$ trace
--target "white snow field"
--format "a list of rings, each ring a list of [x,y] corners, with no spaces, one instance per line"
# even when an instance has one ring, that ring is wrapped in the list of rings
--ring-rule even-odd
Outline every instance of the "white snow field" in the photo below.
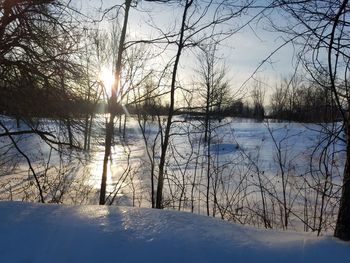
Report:
[[[307,233],[285,232],[258,229],[234,224],[208,217],[183,212],[125,207],[44,205],[40,204],[4,201],[0,203],[0,262],[136,262],[214,262],[272,262],[318,262],[347,262],[350,257],[350,243],[342,242],[331,237],[316,237]]]

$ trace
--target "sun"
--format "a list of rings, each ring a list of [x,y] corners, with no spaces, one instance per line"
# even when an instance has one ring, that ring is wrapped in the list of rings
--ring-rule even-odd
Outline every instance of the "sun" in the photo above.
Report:
[[[106,91],[107,95],[110,96],[111,94],[112,85],[114,84],[114,76],[112,71],[110,68],[104,67],[100,72],[99,77],[100,81],[102,81]]]

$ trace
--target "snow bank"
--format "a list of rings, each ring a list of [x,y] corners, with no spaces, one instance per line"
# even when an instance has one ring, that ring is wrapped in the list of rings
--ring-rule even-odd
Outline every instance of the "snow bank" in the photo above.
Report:
[[[318,238],[307,234],[302,233],[271,231],[242,226],[203,216],[195,215],[190,213],[125,207],[45,205],[32,203],[10,202],[0,202],[0,262],[154,262],[280,262],[343,262],[350,257],[350,243],[341,242],[331,237]]]

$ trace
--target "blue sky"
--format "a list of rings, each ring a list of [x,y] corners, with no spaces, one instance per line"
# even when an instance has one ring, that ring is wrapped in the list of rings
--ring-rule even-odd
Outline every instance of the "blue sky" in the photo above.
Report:
[[[269,56],[283,41],[280,34],[264,30],[263,27],[267,27],[263,20],[258,23],[254,23],[224,41],[218,53],[229,70],[229,77],[233,90],[241,87],[261,62]],[[175,19],[180,19],[176,5],[168,5],[156,3],[147,3],[143,1],[135,8],[131,10],[128,34],[130,39],[148,38],[150,35],[155,36],[159,33],[146,24],[153,18],[154,23],[165,31],[170,28],[178,28],[178,24]],[[286,46],[275,54],[272,58],[259,69],[257,77],[264,80],[268,84],[266,90],[268,95],[282,77],[285,77],[293,73],[293,50],[290,46]],[[86,14],[99,16],[97,10],[99,9],[104,10],[112,5],[120,4],[124,1],[117,0],[73,0],[72,3],[82,10]],[[193,71],[196,67],[194,56],[192,56],[193,52],[189,51],[184,54],[181,61],[181,69],[179,73],[180,80],[188,83],[192,80]],[[253,14],[248,14],[248,16],[243,16],[235,20],[230,21],[228,26],[234,27],[239,24]],[[276,22],[284,23],[283,18],[275,16]],[[102,28],[106,27],[107,23],[103,22],[100,26]],[[248,83],[247,88],[252,85]],[[262,3],[266,1],[258,1]]]

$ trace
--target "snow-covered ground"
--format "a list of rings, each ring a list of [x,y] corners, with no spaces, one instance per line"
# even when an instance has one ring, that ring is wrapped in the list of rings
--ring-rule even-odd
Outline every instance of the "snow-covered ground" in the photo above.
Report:
[[[281,122],[258,122],[247,119],[229,118],[220,121],[212,120],[210,145],[204,143],[203,123],[198,120],[187,120],[182,116],[176,116],[172,128],[172,133],[166,163],[166,175],[164,189],[164,208],[191,211],[200,214],[207,214],[207,202],[212,216],[235,222],[263,227],[309,231],[333,232],[339,197],[344,156],[344,144],[320,133],[321,126],[313,124],[305,124]],[[29,156],[43,192],[45,202],[72,204],[97,204],[102,172],[104,131],[103,118],[96,118],[90,153],[64,150],[64,154],[53,150],[37,135],[27,134],[16,137],[18,147]],[[149,120],[145,127],[145,137],[147,141],[147,148],[136,118],[129,117],[126,126],[126,138],[119,134],[117,125],[111,159],[107,175],[107,199],[117,205],[151,207],[151,163],[155,164],[153,178],[156,183],[160,153],[159,129],[158,122]],[[0,137],[0,200],[20,200],[37,202],[39,198],[38,185],[26,161],[12,145],[8,138]],[[38,122],[42,129],[53,131],[58,136],[62,136],[66,133],[64,124],[45,119]],[[7,117],[1,117],[4,124],[12,131],[29,129],[23,122],[18,128],[15,120]],[[83,141],[77,129],[75,134],[77,142]],[[328,145],[327,151],[322,147],[314,148],[318,145]]]
[[[316,237],[310,234],[256,229],[249,227],[228,223],[218,219],[181,212],[124,207],[44,205],[40,204],[16,202],[0,202],[0,262],[60,262],[153,262],[197,262],[201,263],[208,262],[256,262],[263,263],[284,262],[318,262],[347,262],[350,257],[350,243],[342,242],[331,237]]]

